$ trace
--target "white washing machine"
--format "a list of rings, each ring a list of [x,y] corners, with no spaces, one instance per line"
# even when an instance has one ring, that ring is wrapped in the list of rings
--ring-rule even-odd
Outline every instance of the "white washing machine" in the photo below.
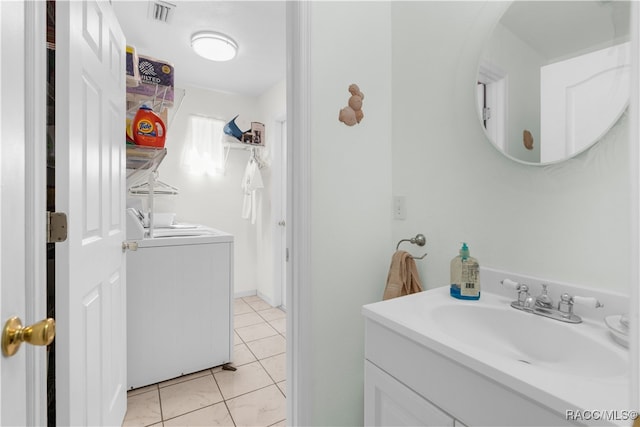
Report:
[[[135,240],[138,249],[128,251],[127,256],[127,368],[128,388],[137,388],[231,362],[233,343],[233,235],[209,227],[178,224],[171,227],[155,229],[154,237]]]

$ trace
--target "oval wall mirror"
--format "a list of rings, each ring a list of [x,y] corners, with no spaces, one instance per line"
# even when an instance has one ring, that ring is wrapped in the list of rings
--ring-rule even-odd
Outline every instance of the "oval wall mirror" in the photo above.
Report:
[[[480,121],[490,140],[499,150],[510,158],[525,164],[549,164],[568,159],[589,148],[603,137],[619,119],[628,106],[630,86],[630,1],[514,1],[507,9],[496,26],[481,57],[477,80],[477,98]]]

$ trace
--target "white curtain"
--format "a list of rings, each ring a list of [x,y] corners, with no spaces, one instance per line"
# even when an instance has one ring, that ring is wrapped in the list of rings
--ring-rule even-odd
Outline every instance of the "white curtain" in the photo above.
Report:
[[[182,166],[187,172],[198,175],[206,174],[210,176],[224,175],[224,162],[223,134],[224,121],[202,116],[190,115],[189,120],[187,138],[185,142],[182,160]]]

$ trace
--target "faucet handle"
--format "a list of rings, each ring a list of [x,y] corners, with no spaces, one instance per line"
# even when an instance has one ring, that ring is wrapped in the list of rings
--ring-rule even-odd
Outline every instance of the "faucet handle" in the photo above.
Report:
[[[580,317],[573,314],[573,303],[574,305],[573,298],[567,293],[563,293],[560,297],[558,304],[557,310],[560,312],[562,317],[566,319],[576,319],[576,323],[580,323],[581,321]]]
[[[516,290],[516,291],[520,290],[521,284],[515,281],[514,281],[507,278],[501,281],[501,284],[506,287],[510,289]]]
[[[521,284],[517,282],[513,281],[509,279],[503,279],[501,282],[502,285],[514,290],[518,291],[518,299],[512,303],[512,307],[519,308],[525,307],[525,303],[530,296],[529,291],[529,287],[525,284]]]
[[[575,318],[580,321],[580,318],[573,313],[573,305],[575,304],[584,305],[589,307],[596,308],[604,307],[605,306],[595,298],[591,297],[571,296],[567,293],[563,293],[560,298],[560,300],[558,303],[558,310],[562,315],[566,319]]]
[[[597,299],[593,297],[588,297],[574,296],[573,295],[572,300],[574,304],[583,305],[592,308],[601,308],[605,306],[597,300]]]

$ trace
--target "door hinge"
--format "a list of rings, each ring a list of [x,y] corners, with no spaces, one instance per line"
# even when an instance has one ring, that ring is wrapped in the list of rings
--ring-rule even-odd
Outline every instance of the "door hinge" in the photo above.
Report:
[[[286,248],[286,254],[285,261],[288,262],[289,260],[289,248]]]
[[[67,217],[66,213],[60,212],[47,212],[47,243],[53,243],[64,242],[67,238],[68,227],[67,224]]]
[[[490,119],[491,117],[491,108],[489,107],[484,107],[482,111],[482,120],[485,121]]]
[[[122,242],[122,248],[123,252],[127,251],[128,250],[133,251],[137,251],[138,247],[138,243],[133,241],[124,241],[126,242]]]

